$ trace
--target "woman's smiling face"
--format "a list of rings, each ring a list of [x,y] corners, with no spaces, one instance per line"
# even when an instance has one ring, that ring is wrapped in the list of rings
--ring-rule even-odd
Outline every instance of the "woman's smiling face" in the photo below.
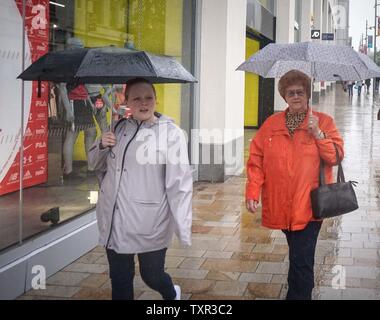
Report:
[[[285,99],[289,106],[290,112],[293,113],[297,113],[305,111],[308,109],[308,99],[307,97],[305,88],[301,85],[293,85],[286,88],[285,95]]]
[[[156,96],[151,84],[145,83],[138,83],[127,89],[128,91],[127,105],[131,110],[133,118],[139,121],[149,121],[154,119],[154,114],[156,107]]]

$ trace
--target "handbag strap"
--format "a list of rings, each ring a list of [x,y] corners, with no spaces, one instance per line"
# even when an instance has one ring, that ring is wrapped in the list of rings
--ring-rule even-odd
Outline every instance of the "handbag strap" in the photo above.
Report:
[[[336,153],[337,163],[338,167],[337,180],[338,183],[345,182],[345,178],[342,165],[341,163],[342,161],[339,156],[339,153],[337,147],[335,143],[334,144],[333,142]],[[323,159],[320,160],[320,164],[319,185],[321,186],[326,184],[325,181],[324,169],[325,165]]]

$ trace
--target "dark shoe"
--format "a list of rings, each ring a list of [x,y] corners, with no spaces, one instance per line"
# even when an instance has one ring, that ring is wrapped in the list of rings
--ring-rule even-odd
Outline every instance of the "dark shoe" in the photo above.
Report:
[[[42,214],[40,218],[42,222],[50,222],[53,224],[57,224],[60,220],[60,218],[59,207],[55,207],[50,209],[49,210]]]

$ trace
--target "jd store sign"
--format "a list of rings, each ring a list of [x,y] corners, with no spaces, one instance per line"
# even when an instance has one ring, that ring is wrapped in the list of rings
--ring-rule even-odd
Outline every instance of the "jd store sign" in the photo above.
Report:
[[[334,39],[334,33],[321,33],[321,31],[319,30],[311,30],[311,39],[321,39],[321,36],[323,41],[333,41]]]
[[[321,34],[320,30],[311,30],[311,39],[320,39],[321,35]]]

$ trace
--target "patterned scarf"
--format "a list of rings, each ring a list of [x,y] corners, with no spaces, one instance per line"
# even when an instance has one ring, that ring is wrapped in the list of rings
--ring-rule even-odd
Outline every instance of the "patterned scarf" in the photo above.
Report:
[[[292,114],[294,113],[287,112],[286,115],[286,126],[288,129],[291,136],[293,136],[296,129],[302,124],[306,117],[307,113],[307,112],[298,113]]]

